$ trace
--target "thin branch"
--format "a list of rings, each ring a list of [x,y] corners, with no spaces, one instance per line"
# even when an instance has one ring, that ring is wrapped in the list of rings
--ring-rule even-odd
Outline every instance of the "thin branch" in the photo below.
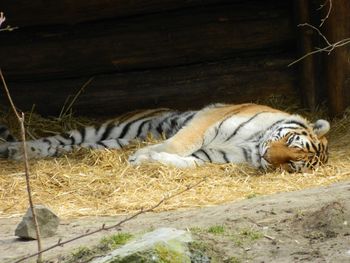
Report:
[[[297,26],[306,26],[311,28],[317,32],[324,40],[326,42],[326,46],[322,48],[314,48],[316,49],[306,54],[294,61],[287,65],[289,67],[299,62],[307,57],[317,53],[325,52],[329,55],[334,49],[340,47],[350,44],[350,38],[346,38],[341,40],[334,43],[330,43],[328,39],[323,35],[319,29],[314,26],[307,23],[303,23],[305,24],[300,24]]]
[[[5,28],[0,29],[0,32],[5,31],[12,31],[16,29],[18,29],[18,27],[12,27],[9,25]],[[5,22],[6,18],[7,17],[5,17],[3,12],[0,12],[0,28],[3,22]]]
[[[188,191],[194,188],[206,180],[205,178],[200,180],[196,183],[192,185],[186,186],[186,188],[172,195],[170,195],[166,196],[153,206],[147,209],[140,209],[139,211],[132,215],[124,219],[113,225],[109,226],[107,226],[104,224],[99,228],[95,230],[91,231],[87,231],[87,232],[83,234],[67,240],[63,242],[60,238],[57,243],[49,247],[45,248],[45,249],[22,258],[15,262],[13,263],[18,263],[48,251],[53,249],[57,247],[61,247],[68,243],[69,243],[87,236],[89,236],[99,232],[106,231],[120,227],[123,224],[139,216],[139,215],[154,211],[157,208],[162,204],[167,201]]]
[[[309,27],[317,32],[319,35],[320,36],[323,38],[327,45],[331,45],[331,44],[328,40],[321,32],[318,28],[308,23],[302,23],[304,24],[299,24],[296,26],[301,27],[305,27],[303,26]]]
[[[12,27],[9,25],[5,28],[0,29],[0,32],[5,31],[12,31],[18,29],[18,27]]]
[[[321,23],[320,23],[319,27],[323,27],[322,26],[327,19],[328,19],[331,12],[332,8],[333,5],[332,0],[327,0],[316,10],[320,10],[321,9],[329,3],[329,7],[327,13],[325,17],[321,19]]]
[[[32,198],[31,188],[30,184],[29,167],[27,151],[26,144],[26,140],[24,122],[25,117],[23,112],[22,111],[21,116],[18,111],[17,111],[12,99],[8,88],[1,69],[0,67],[0,75],[3,85],[6,94],[13,110],[17,118],[20,125],[22,141],[23,152],[24,154],[24,167],[25,171],[26,185],[30,207],[32,214],[36,233],[38,249],[39,254],[38,255],[37,261],[38,263],[42,262],[42,257],[41,253],[40,253],[42,249],[41,244],[41,240],[40,231],[34,206]]]
[[[86,81],[75,95],[69,104],[67,108],[66,106],[67,102],[68,104],[69,96],[62,108],[58,118],[61,119],[67,115],[72,108],[75,102],[81,94],[83,92],[84,92],[86,87],[93,81],[94,77],[91,77]]]
[[[0,28],[3,22],[5,22],[6,18],[7,17],[5,17],[3,12],[0,12]]]

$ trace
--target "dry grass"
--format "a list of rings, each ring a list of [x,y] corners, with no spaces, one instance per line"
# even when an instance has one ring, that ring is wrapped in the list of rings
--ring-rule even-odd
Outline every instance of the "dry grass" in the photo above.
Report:
[[[149,164],[138,167],[132,167],[126,161],[129,154],[142,145],[136,144],[124,150],[113,150],[97,151],[81,150],[60,158],[50,158],[42,160],[30,161],[32,189],[35,203],[42,203],[48,206],[61,217],[66,218],[84,216],[107,215],[113,215],[132,212],[141,208],[151,206],[161,199],[166,194],[176,192],[188,185],[198,182],[201,178],[207,178],[204,183],[163,205],[158,210],[165,210],[189,208],[214,205],[251,197],[257,195],[267,195],[272,193],[293,191],[312,187],[328,185],[335,182],[349,180],[350,176],[350,110],[342,118],[333,121],[330,137],[330,163],[311,174],[290,174],[278,171],[269,173],[264,173],[242,165],[215,165],[211,164],[193,169],[178,169],[157,164]],[[23,173],[23,164],[19,162],[0,160],[0,217],[9,217],[22,215],[28,206]],[[79,126],[87,121],[70,117],[66,120],[50,119],[44,119],[32,113],[29,125],[29,133],[34,137],[38,135],[40,130],[47,134],[51,134],[69,128]],[[0,118],[0,123],[5,122],[11,125],[11,117],[3,112]],[[317,115],[304,112],[309,118],[314,119],[320,115],[324,116],[324,111],[319,111]],[[268,103],[278,107],[286,103],[272,100]],[[301,111],[295,105],[290,104],[289,111]]]

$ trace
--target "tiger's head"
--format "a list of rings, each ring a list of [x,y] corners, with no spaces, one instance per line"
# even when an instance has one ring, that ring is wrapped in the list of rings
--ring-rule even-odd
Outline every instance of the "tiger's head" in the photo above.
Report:
[[[329,131],[330,125],[328,121],[324,120],[319,120],[312,124],[307,123],[305,120],[298,116],[297,118],[281,123],[269,131],[263,142],[260,146],[261,160],[262,165],[264,169],[273,168],[281,168],[289,172],[307,172],[312,170],[328,161],[328,142],[325,136]]]

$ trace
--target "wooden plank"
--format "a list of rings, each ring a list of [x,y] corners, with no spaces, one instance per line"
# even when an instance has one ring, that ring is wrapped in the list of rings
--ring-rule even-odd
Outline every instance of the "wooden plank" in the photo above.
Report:
[[[260,52],[278,52],[290,47],[294,43],[293,24],[290,13],[284,1],[258,1],[261,4],[251,5],[257,1],[248,1],[240,4],[234,3],[223,5],[197,8],[192,10],[181,10],[174,12],[127,18],[120,20],[111,20],[73,26],[42,27],[38,28],[34,27],[0,34],[0,49],[1,65],[9,80],[31,80],[69,78],[81,76],[88,76],[110,72],[121,72],[175,66],[219,60],[241,56],[250,56]]]
[[[334,49],[329,55],[325,55],[326,65],[326,80],[328,91],[329,102],[331,113],[334,115],[340,115],[350,103],[350,68],[349,64],[350,50],[350,45],[349,45]],[[343,39],[350,37],[350,1],[346,0],[337,0],[333,2],[333,6],[329,17],[325,23],[325,34],[328,40],[332,43],[334,43]],[[323,12],[327,12],[326,7]]]
[[[297,66],[299,71],[299,75],[300,91],[303,104],[311,110],[315,110],[317,105],[319,102],[319,98],[318,96],[320,93],[318,89],[319,85],[317,84],[317,80],[315,76],[316,70],[315,60],[315,56],[309,56],[298,63]],[[300,57],[314,50],[315,45],[314,36],[315,32],[311,29],[307,27],[298,27],[298,48]],[[310,4],[311,4],[309,0],[295,0],[295,11],[296,23],[299,24],[307,23],[312,24],[310,10]]]
[[[12,25],[20,27],[37,26],[61,24],[70,25],[90,21],[115,18],[169,11],[198,6],[203,6],[215,4],[232,2],[237,0],[150,0],[73,0],[75,1],[67,0],[56,1],[54,0],[34,0],[30,1],[26,0],[17,0],[15,4],[12,0],[1,0],[1,11],[5,12],[9,23]]]
[[[166,107],[181,109],[198,108],[213,102],[222,102],[237,103],[255,101],[259,98],[267,97],[273,94],[283,94],[289,97],[295,90],[295,74],[294,70],[285,66],[293,59],[282,53],[279,57],[273,56],[267,56],[229,60],[218,63],[208,63],[170,68],[135,72],[102,75],[95,78],[91,84],[85,90],[74,105],[75,112],[80,115],[93,116],[109,116],[132,110],[145,108]],[[88,78],[78,78],[53,81],[31,82],[9,82],[9,87],[16,105],[23,110],[30,110],[33,104],[37,105],[36,110],[45,115],[57,115],[69,95],[74,95]],[[0,103],[6,103],[4,96],[0,96]]]

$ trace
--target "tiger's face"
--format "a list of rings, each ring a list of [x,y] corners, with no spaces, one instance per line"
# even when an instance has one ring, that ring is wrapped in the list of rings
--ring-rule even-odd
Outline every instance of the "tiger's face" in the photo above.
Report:
[[[292,122],[289,125],[278,127],[270,133],[270,138],[263,143],[262,164],[265,169],[272,168],[281,168],[289,172],[308,172],[327,162],[328,160],[328,142],[325,136],[328,132],[330,128],[329,122],[324,120],[318,120],[310,127],[302,123]]]

